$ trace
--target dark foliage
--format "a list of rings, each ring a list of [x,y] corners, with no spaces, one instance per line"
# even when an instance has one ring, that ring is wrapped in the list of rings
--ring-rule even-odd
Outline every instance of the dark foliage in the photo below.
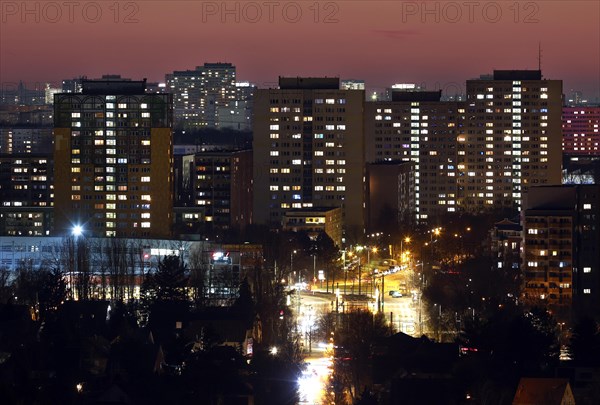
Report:
[[[575,365],[587,367],[600,367],[600,333],[598,325],[595,320],[588,318],[583,318],[574,326],[569,347],[569,353]]]

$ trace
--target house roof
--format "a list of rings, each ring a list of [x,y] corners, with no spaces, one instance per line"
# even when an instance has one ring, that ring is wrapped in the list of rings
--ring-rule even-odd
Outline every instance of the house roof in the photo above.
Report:
[[[564,378],[521,378],[513,401],[513,405],[560,405],[562,402],[567,390],[570,392],[569,380]]]

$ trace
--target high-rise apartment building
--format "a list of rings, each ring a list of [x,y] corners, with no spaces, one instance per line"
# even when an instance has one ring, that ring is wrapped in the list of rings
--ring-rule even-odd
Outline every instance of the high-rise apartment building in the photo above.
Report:
[[[504,207],[520,209],[524,195],[531,186],[561,184],[561,149],[562,81],[542,79],[541,71],[510,71],[496,70],[492,77],[467,81],[467,94],[464,129],[458,137],[458,185],[464,211],[479,212],[494,208]]]
[[[248,82],[236,82],[235,86],[236,92],[233,100],[227,101],[217,108],[217,126],[222,129],[231,129],[241,131],[252,131],[252,116],[254,96],[257,89],[255,85]]]
[[[52,149],[52,128],[44,126],[31,127],[7,126],[0,129],[0,154],[16,154],[31,153],[35,154],[44,153],[51,153]]]
[[[279,89],[259,89],[255,98],[253,147],[254,153],[254,223],[281,227],[285,212],[291,209],[319,207],[341,207],[344,227],[362,231],[365,225],[364,154],[364,90],[340,90],[338,78],[279,78]]]
[[[563,116],[562,120],[563,138],[562,146],[564,155],[569,156],[600,156],[600,107],[584,106],[586,107],[563,107]]]
[[[145,94],[145,81],[96,80],[83,82],[82,94],[64,93],[55,95],[54,134],[55,188],[55,231],[57,235],[68,234],[75,225],[83,226],[87,235],[117,237],[167,237],[171,234],[173,197],[172,150],[172,100],[170,94]]]
[[[250,224],[252,213],[251,209],[252,193],[252,150],[227,151],[223,150],[201,152],[183,157],[184,175],[183,183],[186,191],[191,197],[188,206],[195,206],[203,208],[204,218],[204,231],[212,235],[234,228],[241,229]]]
[[[51,153],[42,154],[26,153],[14,153],[12,154],[0,154],[0,235],[44,236],[49,235],[52,225],[52,208],[54,196],[53,183],[53,161]]]
[[[573,308],[575,316],[589,315],[596,316],[600,307],[600,248],[598,244],[600,237],[600,218],[597,214],[600,204],[600,185],[566,185],[562,186],[531,187],[526,197],[526,208],[524,212],[524,245],[522,271],[524,279],[524,299],[533,305],[545,304],[567,318]]]
[[[401,161],[414,162],[414,221],[428,221],[441,214],[458,211],[460,202],[457,183],[458,175],[458,163],[457,140],[464,124],[464,104],[457,102],[440,102],[441,91],[434,92],[404,89],[391,92],[392,101],[367,102],[365,110],[366,154],[366,162],[371,163]]]
[[[173,94],[174,104],[174,116],[176,125],[184,127],[194,127],[198,128],[205,127],[214,128],[218,126],[218,108],[226,105],[231,101],[235,100],[237,92],[236,85],[236,68],[230,63],[206,63],[202,66],[198,66],[195,70],[176,71],[171,74],[166,75],[166,90]]]

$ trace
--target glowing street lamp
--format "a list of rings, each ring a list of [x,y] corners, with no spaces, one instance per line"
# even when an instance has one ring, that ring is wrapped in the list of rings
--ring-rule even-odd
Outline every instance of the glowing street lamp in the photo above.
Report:
[[[410,243],[411,239],[407,236],[401,240],[400,259],[401,263],[405,261],[405,254],[403,248],[403,243]]]
[[[83,232],[83,227],[80,225],[74,225],[72,229],[72,235],[76,237],[81,236]]]

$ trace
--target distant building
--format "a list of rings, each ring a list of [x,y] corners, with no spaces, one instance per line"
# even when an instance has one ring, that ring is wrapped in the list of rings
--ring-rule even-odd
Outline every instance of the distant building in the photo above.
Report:
[[[58,88],[52,88],[50,84],[48,83],[47,82],[45,89],[45,104],[53,104],[54,98],[54,94],[60,93],[62,89]]]
[[[87,76],[81,76],[76,78],[70,79],[66,79],[62,81],[62,93],[81,93],[82,91],[82,84],[84,80],[87,80]]]
[[[364,80],[350,79],[343,79],[345,80],[341,80],[340,90],[365,90],[365,84]]]
[[[171,98],[169,94],[146,94],[145,81],[96,80],[83,82],[83,93],[63,93],[55,95],[54,157],[55,169],[55,235],[67,235],[75,225],[82,226],[87,235],[115,237],[148,237],[163,238],[171,236],[173,195],[172,165]]]
[[[563,154],[566,156],[595,156],[600,157],[600,107],[563,107],[562,123],[563,137],[562,144]]]
[[[524,279],[524,300],[533,304],[544,304],[556,311],[556,315],[568,319],[572,308],[577,316],[585,314],[596,316],[600,308],[600,250],[597,245],[600,238],[600,218],[597,214],[600,207],[600,185],[573,185],[562,186],[532,187],[527,195],[526,208],[524,212],[524,245],[522,271]]]
[[[36,154],[45,153],[51,153],[53,146],[52,128],[43,126],[33,127],[6,126],[0,129],[0,154],[15,154],[32,153]]]
[[[392,94],[396,92],[419,92],[427,90],[423,87],[414,83],[396,83],[390,87],[386,88],[383,97],[379,98],[378,101],[392,101]]]
[[[236,101],[229,101],[225,106],[218,107],[217,111],[218,121],[217,126],[222,129],[230,129],[240,131],[250,131],[252,127],[251,117],[252,111],[252,101]]]
[[[51,154],[32,154],[0,154],[0,202],[1,206],[0,217],[0,235],[31,236],[48,236],[52,228],[52,208],[54,199],[53,180],[53,159]]]
[[[247,150],[243,151],[206,151],[183,157],[181,192],[190,195],[179,199],[189,207],[202,207],[204,213],[202,230],[210,235],[234,228],[242,230],[251,223],[252,215],[252,151]]]
[[[53,120],[53,111],[52,106],[43,104],[27,105],[0,105],[0,125],[7,127],[51,127]]]
[[[0,87],[0,104],[15,105],[39,106],[45,104],[45,86],[42,86],[41,83],[35,83],[33,88],[29,88],[24,82],[20,81],[18,84],[14,83],[3,83]]]
[[[367,102],[365,109],[365,137],[366,159],[367,163],[377,163],[389,161],[399,161],[412,162],[414,169],[414,206],[407,208],[412,209],[412,220],[423,221],[435,221],[435,217],[448,212],[458,212],[460,208],[460,197],[458,181],[460,171],[457,140],[462,133],[465,119],[464,104],[455,102],[440,102],[441,92],[401,90],[392,92],[392,101]],[[371,209],[372,214],[376,214],[376,210]]]
[[[353,229],[362,234],[365,224],[364,205],[365,201],[364,178],[364,131],[363,126],[364,104],[364,90],[340,90],[338,78],[283,78],[279,79],[280,89],[259,89],[255,100],[253,149],[254,153],[254,223],[280,227],[286,211],[293,209],[309,209],[313,207],[342,207],[344,227]]]
[[[495,261],[495,266],[500,269],[517,274],[521,268],[521,249],[523,242],[522,226],[518,221],[514,222],[506,218],[501,221],[495,223],[491,233],[491,244],[490,248],[491,254]]]
[[[283,222],[283,230],[296,232],[303,231],[307,233],[311,239],[315,239],[323,231],[332,239],[336,246],[342,247],[342,212],[340,208],[316,207],[303,209],[296,209],[285,212]]]
[[[184,127],[199,128],[203,127],[214,128],[219,127],[218,113],[219,107],[225,107],[232,101],[236,101],[236,67],[230,63],[206,63],[202,66],[198,66],[195,70],[176,71],[171,74],[166,75],[166,83],[167,91],[173,94],[175,125]]]

